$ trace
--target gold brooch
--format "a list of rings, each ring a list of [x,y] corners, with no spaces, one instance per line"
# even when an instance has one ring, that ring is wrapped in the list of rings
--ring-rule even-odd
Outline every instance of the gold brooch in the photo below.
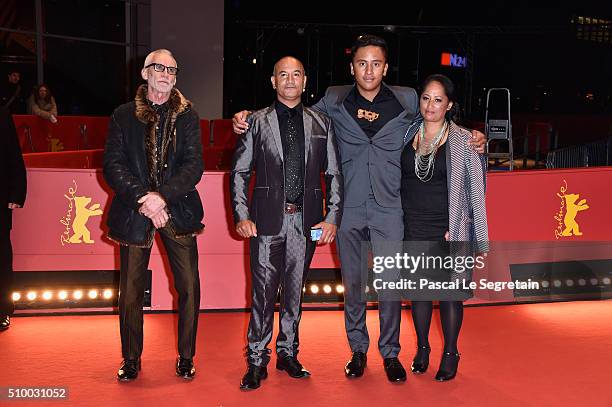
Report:
[[[370,122],[372,122],[380,117],[379,113],[368,111],[364,109],[358,109],[357,116],[359,118],[364,118]]]

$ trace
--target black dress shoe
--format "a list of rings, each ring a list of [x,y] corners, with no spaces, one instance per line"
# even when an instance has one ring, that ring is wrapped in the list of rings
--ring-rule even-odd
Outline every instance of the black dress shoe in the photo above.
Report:
[[[141,369],[141,363],[140,359],[134,360],[124,359],[117,373],[117,377],[119,381],[130,381],[138,377],[138,373]]]
[[[303,378],[308,377],[312,374],[303,367],[296,357],[284,356],[286,357],[280,357],[277,359],[276,366],[277,369],[286,371],[290,377],[295,378]]]
[[[384,368],[387,375],[388,380],[392,382],[402,382],[406,380],[406,371],[397,357],[391,358],[384,358]]]
[[[428,346],[419,346],[417,349],[417,353],[414,358],[411,367],[412,372],[416,374],[422,374],[426,372],[428,368],[429,363],[430,347]]]
[[[185,359],[180,356],[177,360],[176,371],[176,375],[182,377],[183,379],[190,380],[195,376],[196,370],[193,363],[193,359]]]
[[[454,379],[456,375],[459,361],[460,357],[460,353],[444,352],[440,363],[440,367],[435,377],[435,380],[440,381],[446,381]]]
[[[245,390],[253,390],[259,388],[261,380],[266,379],[267,377],[267,368],[264,366],[257,366],[249,364],[248,369],[242,379],[240,383],[240,389]]]
[[[367,364],[367,355],[362,352],[353,352],[352,357],[345,367],[345,373],[347,377],[354,378],[361,377]]]
[[[8,329],[10,326],[10,316],[8,315],[0,315],[0,331],[2,331]]]

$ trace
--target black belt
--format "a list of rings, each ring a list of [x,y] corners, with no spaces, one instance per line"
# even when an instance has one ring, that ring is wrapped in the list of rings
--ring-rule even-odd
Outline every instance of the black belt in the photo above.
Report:
[[[293,214],[298,212],[302,212],[302,205],[295,204],[291,203],[285,203],[285,213],[288,214]]]

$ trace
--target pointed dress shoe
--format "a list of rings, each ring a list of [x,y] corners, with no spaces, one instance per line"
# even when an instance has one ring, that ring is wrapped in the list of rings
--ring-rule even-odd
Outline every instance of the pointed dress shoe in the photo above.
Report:
[[[191,380],[195,376],[196,370],[193,363],[193,359],[187,359],[180,357],[177,360],[176,371],[176,375],[186,380]]]
[[[267,378],[267,368],[264,366],[257,366],[249,364],[247,371],[241,380],[240,385],[240,389],[245,390],[253,390],[259,388],[262,380]]]
[[[395,383],[402,382],[406,381],[406,371],[397,357],[391,358],[384,358],[384,367],[388,380]]]
[[[411,367],[411,371],[415,374],[422,374],[426,372],[428,368],[429,362],[429,356],[431,350],[429,346],[420,346],[417,348],[417,352],[413,360]]]
[[[134,360],[124,359],[117,373],[117,380],[124,382],[130,381],[137,378],[138,373],[141,369],[141,363],[140,359]]]
[[[448,381],[454,379],[456,375],[459,361],[460,359],[460,353],[444,352],[441,360],[439,369],[435,376],[435,380],[440,381]]]
[[[276,364],[276,368],[279,370],[286,371],[290,377],[295,378],[304,378],[308,377],[312,374],[303,367],[296,357],[286,356],[284,357],[278,357]]]
[[[10,326],[10,316],[8,315],[0,315],[0,331],[2,331],[7,330]]]
[[[362,352],[353,352],[352,357],[345,367],[345,375],[350,378],[357,378],[362,376],[365,368],[367,364],[367,355]]]

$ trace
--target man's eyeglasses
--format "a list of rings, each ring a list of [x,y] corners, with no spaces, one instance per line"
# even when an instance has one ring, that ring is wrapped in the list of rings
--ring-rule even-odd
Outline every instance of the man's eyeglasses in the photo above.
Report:
[[[177,75],[179,69],[176,67],[165,66],[165,65],[157,63],[152,63],[144,67],[146,68],[153,67],[156,72],[163,72],[166,70],[169,75]]]

